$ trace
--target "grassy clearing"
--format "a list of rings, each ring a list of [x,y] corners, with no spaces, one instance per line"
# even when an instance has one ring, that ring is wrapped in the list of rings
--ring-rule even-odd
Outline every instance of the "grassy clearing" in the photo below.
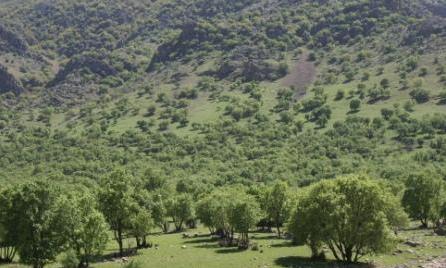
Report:
[[[431,230],[410,229],[399,234],[400,242],[394,252],[389,254],[376,256],[369,256],[363,259],[363,264],[351,266],[343,265],[335,262],[329,253],[327,262],[316,262],[309,259],[311,251],[305,246],[293,246],[289,240],[279,239],[273,233],[251,233],[252,242],[259,245],[259,251],[248,250],[240,251],[236,248],[223,248],[218,245],[218,240],[209,236],[205,228],[194,229],[187,232],[195,237],[185,239],[181,233],[151,235],[150,240],[155,246],[151,248],[138,251],[138,255],[129,259],[140,263],[142,267],[197,268],[221,268],[232,267],[255,268],[260,267],[264,268],[297,267],[323,268],[334,267],[365,267],[367,263],[373,263],[378,267],[388,268],[403,264],[410,268],[414,268],[435,258],[441,257],[446,254],[446,238],[434,235]],[[116,268],[124,266],[120,258],[94,263],[92,267],[111,268]],[[112,255],[118,251],[115,241],[110,241],[105,255]],[[127,247],[134,247],[134,240],[128,240],[123,244]],[[419,243],[418,247],[412,247],[406,244],[407,241]],[[26,267],[17,264],[2,266],[6,268],[19,267]],[[61,267],[57,264],[53,264],[49,267]]]
[[[313,267],[333,267],[339,265],[333,261],[333,257],[329,255],[327,262],[314,262],[309,259],[310,251],[307,246],[293,246],[289,240],[277,239],[275,235],[270,233],[251,233],[252,242],[259,244],[259,251],[248,250],[240,251],[235,248],[223,248],[218,246],[218,241],[207,235],[206,229],[199,229],[188,232],[199,236],[194,238],[183,238],[182,234],[173,234],[152,236],[151,241],[155,244],[159,245],[158,249],[153,248],[140,251],[138,256],[132,258],[141,263],[143,267],[162,267],[181,268],[191,267],[204,268],[213,267],[217,268],[230,267]],[[410,267],[416,267],[432,258],[443,256],[446,252],[446,238],[433,235],[432,230],[422,230],[414,229],[400,233],[401,241],[394,253],[385,255],[367,257],[362,261],[375,263],[380,267],[393,267],[400,264],[406,264]],[[95,265],[99,267],[121,267],[121,262],[108,262]],[[414,241],[420,243],[420,247],[412,247],[403,243],[407,241]],[[116,252],[116,245],[111,241],[107,253]],[[134,241],[130,241],[130,247]]]

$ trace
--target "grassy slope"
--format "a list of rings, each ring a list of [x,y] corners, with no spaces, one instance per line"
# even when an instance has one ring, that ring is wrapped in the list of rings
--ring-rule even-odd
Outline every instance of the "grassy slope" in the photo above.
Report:
[[[373,64],[369,67],[362,67],[352,82],[344,83],[343,75],[339,76],[336,84],[322,85],[328,97],[328,102],[333,112],[329,126],[336,121],[345,119],[349,114],[349,104],[351,100],[348,93],[352,90],[356,90],[359,83],[365,84],[367,90],[379,84],[382,79],[386,78],[390,80],[390,86],[391,98],[371,104],[367,102],[367,97],[362,101],[360,110],[356,115],[372,118],[381,116],[380,111],[384,108],[392,108],[397,104],[403,109],[404,103],[411,100],[410,94],[411,88],[402,91],[398,82],[400,80],[397,71],[398,64],[392,62],[383,65]],[[422,118],[424,114],[441,113],[446,112],[446,106],[437,104],[436,96],[445,89],[446,85],[439,82],[440,76],[436,74],[435,68],[439,65],[433,65],[434,57],[438,57],[441,65],[446,62],[446,53],[438,53],[421,55],[419,63],[419,68],[408,75],[409,87],[414,80],[423,79],[423,88],[430,91],[431,99],[428,103],[415,104],[412,115],[418,118]],[[135,115],[130,113],[118,119],[116,124],[112,126],[111,130],[121,133],[130,129],[134,129],[138,120],[150,120],[143,116],[149,106],[155,104],[157,108],[157,114],[151,118],[155,119],[155,129],[160,121],[159,114],[163,108],[155,102],[157,94],[164,91],[170,99],[174,99],[174,85],[165,84],[156,88],[151,96],[144,96],[140,97],[135,92],[122,95],[128,99],[132,106],[140,111]],[[168,130],[180,135],[195,134],[191,130],[191,123],[200,123],[213,122],[223,115],[224,107],[229,103],[209,99],[209,93],[200,92],[197,99],[189,100],[188,114],[189,126],[185,128],[178,128],[178,124],[172,124]],[[277,103],[276,96],[277,90],[283,87],[280,80],[272,82],[264,82],[260,84],[263,94],[261,111],[275,118],[276,116],[271,110]],[[193,73],[180,81],[178,90],[195,87],[200,78]],[[64,113],[55,113],[53,117],[53,127],[57,128],[64,127]],[[226,89],[223,95],[234,96],[244,99],[248,97],[239,91],[230,91]],[[421,78],[417,75],[421,66],[429,66],[429,74]],[[344,90],[346,97],[341,100],[334,100],[338,90]],[[360,82],[360,77],[364,71],[370,72],[370,80]],[[329,67],[325,61],[316,67],[319,72]],[[377,74],[377,66],[385,67],[383,74]],[[109,104],[107,108],[101,111],[110,111],[114,104]],[[298,119],[304,120],[304,114],[299,114]],[[307,92],[306,98],[310,98],[313,93]],[[295,64],[296,60],[290,60],[290,64]],[[100,112],[101,108],[95,111]]]

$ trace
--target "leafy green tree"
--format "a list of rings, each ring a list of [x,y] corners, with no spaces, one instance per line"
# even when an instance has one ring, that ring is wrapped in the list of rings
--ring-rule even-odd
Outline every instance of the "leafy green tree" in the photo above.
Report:
[[[114,235],[114,237],[119,247],[119,254],[123,257],[123,243],[125,232],[131,229],[132,216],[134,216],[134,212],[138,209],[138,205],[133,196],[134,192],[133,177],[123,170],[119,169],[114,171],[102,182],[101,189],[99,193],[99,202],[101,210],[105,217]]]
[[[233,245],[234,233],[240,233],[239,247],[246,248],[249,244],[249,240],[248,233],[250,228],[254,227],[259,220],[261,213],[258,201],[251,195],[247,194],[244,190],[239,187],[233,186],[235,187],[227,187],[215,190],[207,196],[202,199],[198,204],[197,213],[202,222],[211,229],[218,230],[223,238],[225,239],[226,245]]]
[[[306,115],[306,118],[310,121],[315,122],[320,128],[324,128],[330,119],[332,114],[332,111],[329,105],[323,105],[311,111],[311,113]]]
[[[151,214],[147,209],[143,207],[139,207],[138,211],[135,211],[135,215],[131,218],[130,225],[130,229],[129,234],[133,235],[136,239],[138,249],[139,248],[143,248],[148,246],[147,241],[147,237],[152,229],[154,224]]]
[[[419,89],[415,89],[410,92],[410,96],[418,103],[423,103],[428,102],[430,98],[430,92],[424,89],[418,88]]]
[[[350,103],[350,107],[351,111],[355,112],[359,110],[361,103],[362,102],[358,99],[353,99]]]
[[[162,174],[160,170],[155,170],[151,168],[149,168],[145,170],[145,171],[142,179],[145,184],[145,188],[149,191],[153,191],[162,188],[166,185],[166,177]]]
[[[15,245],[17,239],[16,235],[19,235],[14,232],[14,228],[12,228],[14,223],[10,221],[9,209],[11,209],[13,205],[11,203],[12,189],[3,189],[0,193],[0,262],[5,263],[11,263],[14,259],[17,252]]]
[[[382,108],[384,109],[381,109],[381,113],[382,117],[386,120],[388,120],[394,115],[394,111],[390,109],[386,108]]]
[[[63,223],[64,214],[60,213],[56,206],[60,191],[50,183],[46,181],[38,181],[25,183],[12,190],[4,193],[8,201],[2,209],[2,215],[8,215],[2,220],[2,224],[5,229],[7,235],[11,235],[10,239],[14,239],[14,246],[17,250],[22,262],[31,265],[35,268],[40,268],[54,261],[57,255],[61,253],[66,242],[64,235],[66,228]]]
[[[190,195],[186,194],[181,194],[176,196],[169,200],[167,207],[167,215],[171,217],[175,225],[177,231],[181,231],[183,228],[183,224],[188,220],[194,218],[194,209],[192,199]]]
[[[271,188],[266,191],[264,201],[264,206],[267,217],[274,223],[279,237],[281,236],[281,231],[280,229],[288,218],[289,216],[291,207],[290,206],[290,191],[287,182],[277,181]]]
[[[64,215],[63,222],[66,228],[66,232],[62,235],[66,236],[68,247],[74,251],[81,267],[88,267],[93,257],[102,253],[106,246],[109,238],[108,233],[109,227],[103,215],[97,208],[97,201],[92,194],[85,189],[82,189],[82,192],[78,192],[62,196],[57,203],[59,214]]]
[[[211,234],[219,230],[223,233],[223,236],[229,240],[232,238],[233,230],[229,224],[228,216],[229,204],[232,200],[230,197],[232,195],[226,190],[220,189],[216,189],[211,193],[203,198],[198,202],[196,210],[197,212],[197,216],[205,226],[209,227]]]
[[[335,99],[335,100],[339,101],[337,100],[342,100],[345,96],[345,91],[343,90],[338,90],[336,94]]]
[[[424,172],[410,175],[406,182],[406,190],[403,197],[403,204],[409,216],[416,220],[420,220],[424,228],[427,228],[430,220],[435,223],[440,219],[441,210],[444,200],[444,188],[445,186],[443,180],[437,175],[430,172]]]
[[[370,78],[370,73],[368,72],[364,72],[361,78],[362,81],[368,81]]]
[[[231,203],[229,209],[229,218],[228,216],[229,224],[233,226],[234,231],[240,234],[239,241],[239,247],[243,248],[247,248],[249,245],[249,232],[250,228],[254,227],[260,218],[260,208],[258,203],[253,196],[248,195],[244,193],[240,195],[232,197],[235,199]]]
[[[196,206],[196,214],[201,223],[208,227],[211,234],[215,234],[216,228],[218,224],[216,220],[216,216],[218,205],[219,200],[215,199],[214,199],[212,195],[205,197],[198,201],[197,205]]]
[[[390,83],[389,79],[385,78],[381,80],[380,83],[381,87],[385,89],[389,88],[390,84]]]
[[[322,181],[311,187],[300,199],[289,226],[289,230],[295,237],[296,242],[309,245],[312,250],[313,257],[321,257],[321,248],[324,244],[330,249],[336,259],[351,262],[356,262],[365,255],[387,251],[395,244],[391,230],[394,224],[402,223],[396,220],[390,220],[393,213],[397,210],[399,214],[403,213],[401,207],[393,203],[395,199],[389,198],[392,194],[375,182],[364,177],[352,176],[329,181]]]
[[[422,77],[427,75],[428,74],[428,70],[426,66],[425,68],[424,66],[420,68],[420,71],[419,76],[423,76]]]
[[[159,190],[152,193],[153,204],[152,211],[152,217],[155,225],[159,226],[162,230],[165,233],[169,232],[170,223],[169,221],[168,210],[167,206],[169,202],[169,197],[167,197],[171,194],[169,192],[162,189]]]

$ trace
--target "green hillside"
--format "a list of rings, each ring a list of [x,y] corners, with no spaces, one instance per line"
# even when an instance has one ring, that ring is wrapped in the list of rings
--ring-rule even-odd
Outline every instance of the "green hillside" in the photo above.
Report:
[[[269,187],[278,181],[284,181],[293,189],[313,185],[318,182],[355,174],[389,182],[402,193],[410,177],[415,173],[434,174],[444,181],[446,174],[446,1],[442,0],[80,0],[2,0],[0,4],[0,182],[9,188],[24,183],[45,180],[65,190],[85,186],[95,193],[103,188],[103,183],[118,170],[123,170],[154,197],[152,180],[160,180],[168,193],[191,195],[194,204],[217,188],[238,187],[255,196],[256,187]],[[390,265],[403,263],[387,255],[380,264]],[[180,246],[177,237],[160,238]],[[246,266],[248,259],[244,259],[237,265]],[[283,263],[272,267],[288,267]]]
[[[267,181],[274,177],[286,179],[294,184],[300,181],[332,177],[357,170],[381,174],[383,162],[398,169],[400,160],[416,169],[426,161],[440,168],[443,159],[441,143],[443,133],[445,82],[444,4],[440,1],[217,1],[131,1],[125,4],[119,1],[9,1],[1,3],[1,63],[3,67],[2,84],[2,177],[15,182],[18,171],[24,177],[53,174],[70,177],[78,173],[96,177],[99,166],[105,171],[116,165],[133,165],[135,174],[141,172],[139,161],[152,163],[172,178],[196,176],[235,181]],[[321,154],[319,143],[327,143]]]

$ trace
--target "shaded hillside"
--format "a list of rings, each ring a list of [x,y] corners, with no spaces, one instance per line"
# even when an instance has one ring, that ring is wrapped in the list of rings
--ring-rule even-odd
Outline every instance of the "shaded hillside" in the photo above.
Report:
[[[0,92],[1,94],[5,93],[10,92],[14,93],[16,95],[20,95],[24,90],[22,86],[20,84],[14,77],[14,76],[10,74],[5,66],[0,65]]]

